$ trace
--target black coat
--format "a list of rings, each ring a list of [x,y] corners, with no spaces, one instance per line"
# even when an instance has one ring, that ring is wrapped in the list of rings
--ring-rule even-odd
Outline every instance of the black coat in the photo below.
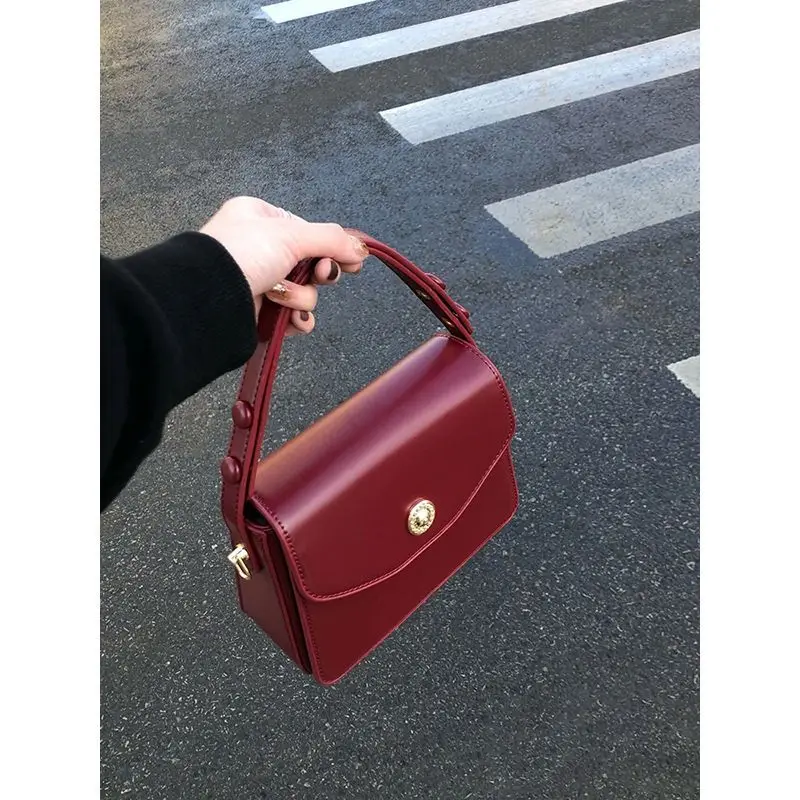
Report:
[[[250,289],[239,267],[221,244],[203,233],[184,233],[150,249],[117,261],[101,256],[101,511],[106,509],[131,479],[139,466],[161,441],[166,416],[174,407],[218,377],[245,364],[255,348],[256,334],[254,306]]]

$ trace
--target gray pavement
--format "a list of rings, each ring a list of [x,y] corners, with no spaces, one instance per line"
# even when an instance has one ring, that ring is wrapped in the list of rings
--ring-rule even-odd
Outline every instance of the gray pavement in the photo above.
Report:
[[[636,0],[333,75],[308,53],[316,47],[497,4],[483,0],[384,0],[276,26],[257,17],[258,3],[199,0],[102,0],[101,125],[101,246],[111,256],[125,253],[202,222],[231,194],[256,194],[311,219],[334,219],[370,232],[444,278],[456,299],[471,309],[479,343],[506,376],[519,419],[514,454],[521,491],[520,512],[500,535],[347,679],[331,689],[313,685],[239,612],[218,505],[218,461],[225,451],[238,374],[227,375],[173,412],[164,443],[102,521],[102,782],[104,798],[375,798],[400,799],[693,798],[698,796],[699,401],[666,366],[699,352],[699,217],[694,214],[543,260],[483,209],[501,200],[699,142],[699,77],[695,71],[414,146],[383,121],[377,112],[428,97],[693,30],[699,25],[698,4],[684,0]],[[269,446],[280,444],[369,381],[436,330],[431,317],[387,271],[372,261],[363,274],[322,293],[315,335],[287,346],[277,381]]]

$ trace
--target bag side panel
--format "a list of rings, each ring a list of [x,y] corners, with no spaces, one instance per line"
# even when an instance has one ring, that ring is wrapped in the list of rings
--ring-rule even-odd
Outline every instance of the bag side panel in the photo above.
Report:
[[[257,547],[258,564],[251,571],[251,580],[238,579],[242,609],[297,665],[307,673],[311,671],[301,623],[283,551],[272,532],[267,529],[249,529],[250,537]]]

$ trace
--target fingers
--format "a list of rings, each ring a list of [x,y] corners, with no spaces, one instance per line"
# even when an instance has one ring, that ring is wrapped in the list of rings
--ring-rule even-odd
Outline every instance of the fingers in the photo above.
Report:
[[[296,218],[290,218],[286,220],[286,226],[291,226],[295,254],[298,261],[307,258],[331,258],[338,262],[343,271],[348,272],[356,271],[370,253],[362,240],[348,234],[340,225],[333,223],[312,223]]]
[[[302,286],[284,279],[266,294],[274,303],[301,310],[313,310],[316,306],[318,298],[316,291],[311,285]],[[314,270],[313,280],[316,285],[333,285],[339,282],[341,276],[345,270],[338,262],[330,258],[322,258],[317,263]],[[348,271],[352,274],[359,272],[362,264],[348,264]]]
[[[332,285],[338,282],[342,274],[342,270],[339,264],[335,260],[328,258],[323,258],[316,264],[314,272],[314,280],[317,284],[324,285]]]
[[[286,335],[289,336],[306,335],[312,332],[315,326],[315,317],[313,313],[306,311],[293,311],[291,315],[290,322]]]
[[[278,285],[283,291],[277,287],[268,293],[268,297],[278,304],[294,309],[290,317],[290,322],[285,336],[290,337],[309,334],[314,330],[316,321],[311,309],[315,307],[318,297],[316,289],[312,286],[301,286],[285,280]],[[315,267],[313,279],[317,285],[333,285],[339,282],[343,271],[336,260],[324,258],[319,260]],[[306,296],[302,293],[305,288],[313,291]]]
[[[316,322],[313,310],[317,306],[318,292],[313,284],[302,286],[287,280],[282,280],[267,293],[267,297],[275,303],[293,309],[286,333],[287,337],[310,334],[314,330]],[[339,282],[345,269],[335,259],[321,257],[315,266],[313,280],[317,285],[334,285]],[[362,263],[351,262],[346,265],[348,273],[355,274],[361,271]]]
[[[341,262],[334,262],[338,264],[341,273],[356,274],[361,272],[363,265],[363,259],[359,259],[357,260],[353,260]],[[324,260],[330,260],[329,258]]]
[[[302,286],[287,280],[283,280],[273,286],[267,293],[268,299],[280,305],[300,311],[311,311],[316,307],[318,300],[318,293],[316,287],[310,284]]]
[[[301,285],[284,279],[275,285],[266,294],[267,298],[279,305],[292,309],[296,312],[311,312],[316,308],[318,301],[318,292],[314,284]],[[330,258],[321,258],[315,266],[313,279],[316,284],[323,285],[333,285],[339,282],[344,271],[338,262]],[[295,312],[292,316],[292,322],[301,332],[306,333],[310,332],[314,326],[312,314],[310,326],[307,319],[303,319]]]
[[[316,327],[313,313],[318,301],[317,285],[333,285],[339,282],[343,273],[356,274],[361,271],[364,261],[369,254],[367,246],[358,238],[347,233],[341,225],[330,223],[311,223],[285,210],[262,201],[257,210],[260,216],[273,219],[280,218],[284,242],[288,244],[292,259],[296,263],[306,259],[319,259],[315,265],[311,283],[303,286],[285,279],[274,285],[266,293],[266,298],[279,305],[292,309],[287,335],[309,334]]]

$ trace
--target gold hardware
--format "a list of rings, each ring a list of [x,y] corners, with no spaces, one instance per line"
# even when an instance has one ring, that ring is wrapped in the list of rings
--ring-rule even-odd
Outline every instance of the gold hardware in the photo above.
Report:
[[[228,559],[234,566],[239,576],[245,580],[249,580],[251,576],[251,573],[245,562],[249,559],[249,555],[243,544],[237,544],[236,548],[228,555]]]
[[[435,507],[429,500],[422,500],[414,505],[411,510],[408,517],[408,526],[409,532],[413,535],[420,535],[426,532],[433,524],[435,516]]]
[[[431,299],[429,295],[420,289],[414,289],[416,295],[420,298],[426,301],[430,300]]]

